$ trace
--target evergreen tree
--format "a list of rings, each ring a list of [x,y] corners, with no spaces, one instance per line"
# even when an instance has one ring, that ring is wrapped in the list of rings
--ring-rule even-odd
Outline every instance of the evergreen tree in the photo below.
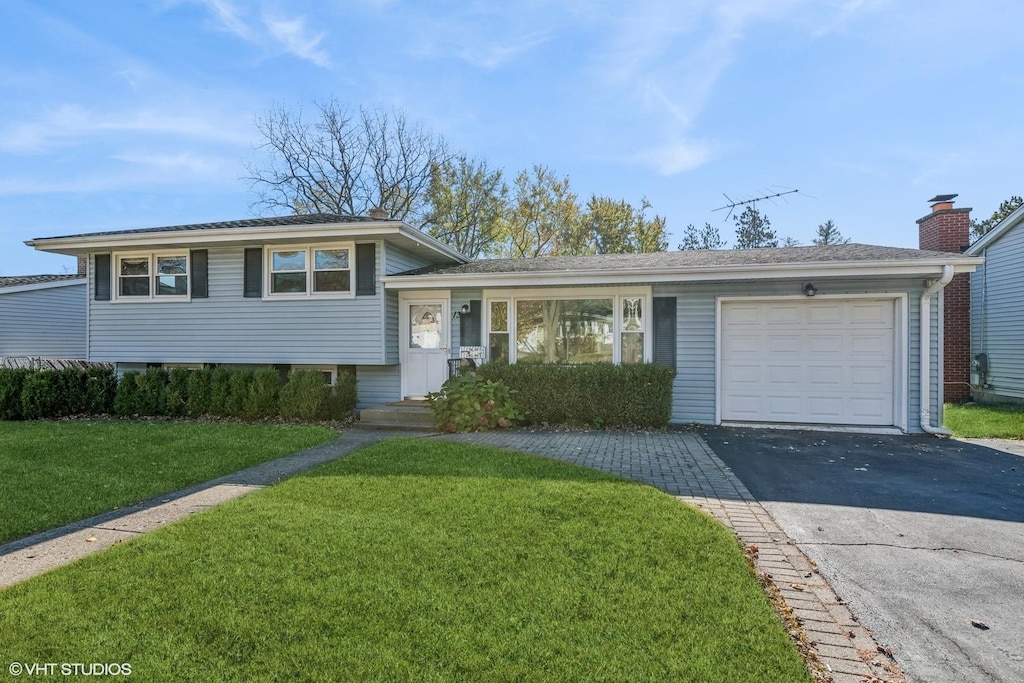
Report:
[[[747,206],[743,213],[736,217],[735,221],[736,229],[736,242],[733,249],[769,248],[778,247],[779,243],[776,233],[771,229],[770,222],[767,216],[762,214],[753,206]]]

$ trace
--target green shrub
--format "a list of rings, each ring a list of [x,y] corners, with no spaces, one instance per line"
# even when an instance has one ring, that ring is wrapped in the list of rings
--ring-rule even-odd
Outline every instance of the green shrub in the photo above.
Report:
[[[352,414],[356,408],[357,402],[357,380],[354,372],[338,371],[336,382],[332,390],[331,405],[331,418],[338,420],[346,418]]]
[[[501,381],[488,380],[474,372],[454,377],[446,381],[439,392],[429,394],[428,397],[438,428],[445,432],[487,431],[499,428],[509,428],[524,417],[517,410],[512,397],[513,391]]]
[[[227,415],[233,417],[243,417],[245,412],[246,403],[248,402],[250,388],[253,378],[253,371],[242,369],[231,370],[228,385],[229,387],[226,410]]]
[[[211,384],[213,371],[205,369],[197,370],[188,371],[187,380],[187,397],[186,414],[191,417],[200,417],[211,413]]]
[[[188,368],[173,368],[167,372],[167,380],[165,396],[165,410],[167,415],[177,417],[188,415],[188,393],[189,375],[196,371]]]
[[[22,391],[25,380],[32,372],[26,369],[0,369],[0,420],[18,420],[23,418],[22,407]]]
[[[84,389],[84,412],[95,415],[114,413],[114,399],[117,389],[117,379],[113,368],[97,367],[91,367],[85,372]]]
[[[219,367],[213,370],[210,382],[210,403],[208,407],[209,414],[224,417],[230,416],[231,383],[232,371],[225,367]]]
[[[114,400],[114,412],[120,416],[132,416],[145,415],[142,404],[142,387],[144,382],[143,375],[136,371],[128,371],[121,376],[118,382]]]
[[[324,382],[323,373],[317,371],[302,370],[289,373],[288,382],[281,388],[279,402],[281,416],[288,419],[313,420],[325,420],[331,418],[331,400],[332,388]]]
[[[243,405],[242,416],[248,419],[264,419],[277,416],[279,408],[278,397],[280,382],[280,376],[277,370],[273,368],[263,368],[252,373]]]
[[[166,393],[168,378],[168,372],[158,367],[147,368],[143,376],[142,389],[140,398],[142,411],[140,415],[153,416],[166,415]]]
[[[63,378],[55,371],[36,371],[29,374],[24,380],[21,395],[21,410],[23,418],[28,420],[50,418],[60,415],[62,406],[62,388]]]
[[[478,367],[478,373],[486,379],[499,380],[516,391],[516,404],[528,423],[587,425],[605,428],[622,427],[661,427],[667,424],[671,414],[672,386],[675,373],[673,368],[652,364],[621,364],[601,363],[571,366],[526,364],[506,365],[491,363]]]
[[[55,371],[50,371],[54,376],[51,383],[55,391],[58,404],[57,411],[53,416],[79,415],[86,412],[86,374],[84,370],[77,368],[67,368]]]

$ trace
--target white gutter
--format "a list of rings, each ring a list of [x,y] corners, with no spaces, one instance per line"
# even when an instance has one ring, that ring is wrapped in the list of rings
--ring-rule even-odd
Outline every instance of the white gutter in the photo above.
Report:
[[[931,426],[930,401],[930,306],[932,296],[942,290],[952,279],[954,275],[954,265],[944,265],[941,278],[935,281],[922,293],[920,303],[920,426],[927,433],[939,436],[952,436],[951,432],[941,426],[935,427]]]

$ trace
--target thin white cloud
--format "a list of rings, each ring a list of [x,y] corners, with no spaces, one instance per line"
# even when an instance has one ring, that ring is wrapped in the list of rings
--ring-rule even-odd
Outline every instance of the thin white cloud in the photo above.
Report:
[[[125,134],[129,133],[178,136],[183,138],[209,140],[227,144],[248,145],[251,139],[243,122],[232,116],[226,117],[215,111],[198,111],[193,108],[186,112],[179,112],[160,107],[146,108],[128,112],[95,110],[76,104],[65,104],[35,117],[32,121],[13,124],[0,131],[0,151],[25,154],[43,153],[59,147],[79,145],[93,137]]]
[[[294,55],[307,60],[318,66],[327,67],[331,64],[328,54],[324,50],[317,48],[326,34],[322,32],[314,35],[307,30],[305,19],[300,17],[291,19],[264,17],[263,22],[272,37]]]
[[[330,56],[320,45],[326,34],[322,32],[314,34],[307,29],[305,16],[290,17],[263,15],[258,22],[248,20],[237,7],[227,0],[201,0],[223,29],[243,40],[264,49],[272,51],[282,49],[286,52],[321,67],[330,67]]]
[[[709,143],[700,141],[674,140],[643,151],[633,157],[630,161],[653,167],[658,174],[667,176],[674,175],[703,166],[714,158],[714,147]]]
[[[474,42],[464,41],[456,51],[457,56],[464,61],[476,67],[487,70],[492,70],[512,61],[521,55],[546,42],[550,39],[550,34],[546,31],[536,31],[522,35],[518,35],[503,41],[497,42],[484,41]]]
[[[135,150],[116,154],[111,157],[119,161],[164,172],[171,171],[178,173],[185,173],[193,177],[218,178],[224,175],[226,163],[222,158],[201,155],[192,152],[158,153],[139,151]]]

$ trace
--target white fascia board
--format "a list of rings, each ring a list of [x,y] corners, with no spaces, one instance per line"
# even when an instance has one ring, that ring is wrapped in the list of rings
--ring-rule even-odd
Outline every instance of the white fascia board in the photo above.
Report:
[[[85,285],[87,281],[85,275],[80,278],[65,280],[36,283],[23,285],[4,287],[0,287],[0,295],[12,293],[50,289],[52,288],[65,287],[79,285]]]
[[[914,261],[874,263],[866,264],[843,263],[829,264],[785,264],[738,266],[714,266],[682,270],[676,269],[636,269],[624,270],[451,274],[427,274],[411,276],[387,276],[380,278],[386,289],[396,290],[447,287],[463,288],[583,285],[740,280],[840,277],[858,277],[911,276],[934,277],[941,275],[943,263]],[[976,258],[968,259],[959,258],[954,272],[973,272],[984,260]]]
[[[965,254],[971,256],[976,256],[982,254],[987,247],[1000,238],[1019,223],[1024,221],[1024,205],[1022,205],[1005,218],[966,250]]]
[[[106,250],[125,250],[170,247],[227,245],[232,244],[259,244],[281,242],[319,241],[342,238],[350,240],[367,239],[391,236],[400,236],[459,262],[468,262],[468,257],[430,236],[399,221],[388,221],[377,223],[339,223],[190,230],[176,230],[44,238],[29,240],[24,243],[41,251],[73,255]]]

